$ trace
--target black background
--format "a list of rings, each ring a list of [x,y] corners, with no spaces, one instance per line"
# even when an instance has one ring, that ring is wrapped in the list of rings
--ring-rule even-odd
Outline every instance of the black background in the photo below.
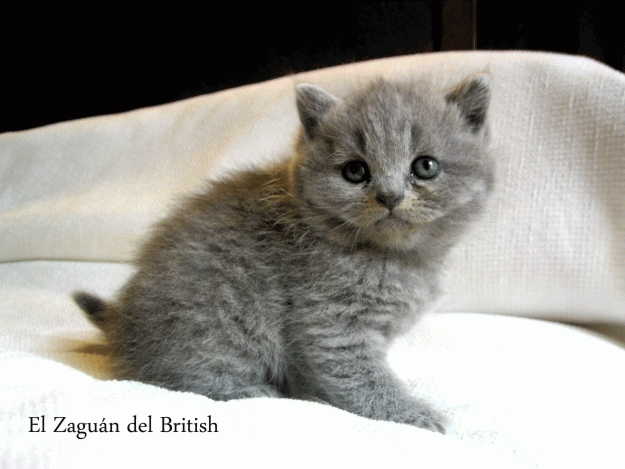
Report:
[[[234,2],[213,7],[169,5],[115,9],[103,5],[66,8],[32,6],[5,11],[0,22],[2,57],[0,61],[0,132],[20,130],[77,118],[119,112],[154,105],[312,69],[382,57],[444,50],[483,49],[516,49],[543,50],[588,55],[622,71],[625,45],[621,15],[615,2],[570,1],[566,3],[538,3],[477,0],[472,1],[348,3],[290,3],[279,6],[263,3],[242,4]],[[537,9],[541,4],[551,9]]]

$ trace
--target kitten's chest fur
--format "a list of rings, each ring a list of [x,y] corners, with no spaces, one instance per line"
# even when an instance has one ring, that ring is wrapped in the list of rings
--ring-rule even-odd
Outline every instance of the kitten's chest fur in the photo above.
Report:
[[[286,275],[285,282],[287,296],[292,309],[290,313],[298,324],[330,329],[340,333],[360,333],[375,336],[375,340],[385,342],[406,331],[413,323],[418,313],[429,306],[438,293],[438,276],[434,269],[385,254],[365,251],[343,252],[321,246],[322,250],[306,257],[306,261]]]

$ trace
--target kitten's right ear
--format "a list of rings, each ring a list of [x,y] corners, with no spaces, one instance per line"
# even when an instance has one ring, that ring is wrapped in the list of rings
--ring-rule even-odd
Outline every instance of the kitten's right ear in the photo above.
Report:
[[[300,120],[309,139],[313,139],[316,135],[320,122],[327,112],[335,106],[338,101],[338,99],[316,86],[311,84],[304,83],[296,86],[296,104]]]

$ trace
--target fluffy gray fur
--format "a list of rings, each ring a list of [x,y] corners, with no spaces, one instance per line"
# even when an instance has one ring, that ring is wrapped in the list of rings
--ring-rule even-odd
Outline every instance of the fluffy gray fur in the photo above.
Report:
[[[444,420],[438,412],[413,397],[386,364],[386,352],[393,338],[409,329],[439,295],[440,273],[447,253],[484,204],[493,184],[493,161],[488,152],[486,115],[490,97],[489,77],[480,74],[467,80],[446,95],[437,93],[420,84],[377,81],[341,100],[308,83],[297,86],[296,101],[302,128],[292,157],[271,167],[243,172],[211,185],[207,191],[189,198],[155,229],[136,260],[137,271],[115,301],[107,303],[88,293],[77,293],[74,298],[111,340],[119,376],[174,389],[195,392],[219,400],[264,396],[287,396],[322,401],[368,418],[393,421],[444,432]]]

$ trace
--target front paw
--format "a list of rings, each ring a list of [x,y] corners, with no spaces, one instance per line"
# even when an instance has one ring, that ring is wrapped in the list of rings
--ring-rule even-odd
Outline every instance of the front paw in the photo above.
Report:
[[[445,434],[446,420],[441,414],[426,406],[420,404],[398,418],[397,421],[425,429],[443,434]]]

